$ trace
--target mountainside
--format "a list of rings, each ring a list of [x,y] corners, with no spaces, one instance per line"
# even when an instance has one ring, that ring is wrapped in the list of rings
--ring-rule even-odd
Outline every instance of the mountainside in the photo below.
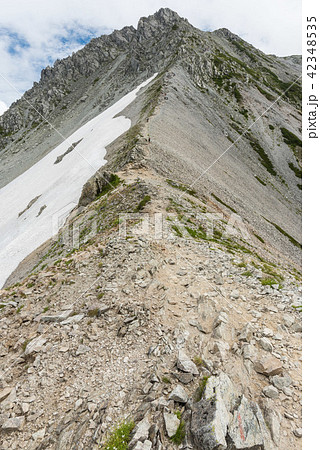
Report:
[[[137,29],[131,26],[93,40],[80,51],[42,71],[40,80],[0,117],[0,244],[1,282],[6,287],[0,291],[0,327],[3,340],[0,346],[0,448],[67,449],[128,448],[117,446],[116,435],[130,435],[129,449],[296,449],[301,447],[301,150],[301,57],[294,55],[283,58],[264,54],[226,29],[202,32],[167,8],[139,21]]]

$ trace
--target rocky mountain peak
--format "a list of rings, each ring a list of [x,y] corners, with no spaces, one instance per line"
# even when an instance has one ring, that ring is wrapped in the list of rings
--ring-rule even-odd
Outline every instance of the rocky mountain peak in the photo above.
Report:
[[[242,39],[237,35],[231,32],[231,31],[226,28],[221,28],[216,30],[212,33],[220,37],[227,39],[227,40],[242,41]]]
[[[177,13],[168,8],[162,8],[154,14],[147,17],[143,17],[139,20],[137,30],[139,37],[147,38],[148,39],[154,36],[155,33],[159,31],[159,29],[163,30],[172,27],[178,26],[178,23],[188,23],[187,19],[182,19]]]

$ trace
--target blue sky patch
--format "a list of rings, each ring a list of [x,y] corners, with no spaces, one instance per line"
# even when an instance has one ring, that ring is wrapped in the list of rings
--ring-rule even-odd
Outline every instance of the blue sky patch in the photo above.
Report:
[[[15,32],[13,32],[6,28],[0,28],[0,41],[4,36],[7,40],[9,38],[8,52],[12,55],[16,55],[20,54],[23,50],[30,47],[30,45],[28,41],[21,35]]]

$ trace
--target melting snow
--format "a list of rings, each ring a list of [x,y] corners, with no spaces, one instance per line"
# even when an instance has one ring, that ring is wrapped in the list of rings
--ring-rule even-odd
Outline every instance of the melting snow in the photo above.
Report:
[[[131,120],[123,116],[115,117],[136,98],[138,91],[149,83],[157,74],[150,78],[105,111],[84,125],[37,163],[21,175],[0,190],[0,288],[22,260],[57,232],[57,220],[61,216],[65,217],[77,205],[84,184],[96,171],[106,163],[105,156],[106,152],[105,147],[130,128]],[[72,151],[64,156],[59,164],[55,164],[58,157],[65,154],[72,144],[80,141]]]

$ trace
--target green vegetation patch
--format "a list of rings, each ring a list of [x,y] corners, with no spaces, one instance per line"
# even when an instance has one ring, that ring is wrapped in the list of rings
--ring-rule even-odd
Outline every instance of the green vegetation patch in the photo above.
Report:
[[[105,195],[109,192],[114,189],[121,183],[121,179],[115,174],[111,174],[107,184],[102,191],[98,194],[97,199]]]
[[[250,144],[251,146],[255,152],[257,152],[260,157],[261,162],[262,164],[267,170],[271,175],[276,176],[277,174],[271,161],[269,157],[264,150],[261,145],[257,141],[252,138],[251,137]]]
[[[134,211],[135,213],[141,211],[147,203],[151,201],[151,197],[148,195],[146,195],[139,203],[135,209]]]
[[[264,286],[266,286],[279,285],[279,289],[281,289],[283,286],[280,284],[279,283],[276,279],[270,278],[264,278],[262,279],[261,280],[261,284]]]
[[[162,382],[166,384],[171,384],[171,381],[168,377],[164,376],[162,378]]]
[[[143,116],[150,117],[154,113],[155,109],[158,104],[159,100],[162,90],[162,75],[157,77],[156,78],[154,82],[146,91],[145,95],[146,101],[143,107],[142,106],[140,117],[142,118]]]
[[[266,186],[266,183],[257,176],[254,177],[258,180],[256,181],[260,181],[258,182],[260,183],[264,186]]]
[[[287,129],[283,127],[280,128],[280,129],[285,143],[289,146],[294,149],[296,147],[302,147],[302,142],[295,134],[291,132]]]
[[[131,439],[131,433],[135,425],[133,421],[124,421],[117,426],[111,433],[108,437],[105,445],[104,450],[128,450],[128,445]]]
[[[256,83],[256,87],[260,93],[266,97],[269,101],[274,101],[276,99],[273,95],[266,91],[257,84]]]
[[[301,169],[296,167],[293,163],[289,162],[291,163],[288,164],[290,169],[294,172],[297,178],[302,178],[302,171]]]
[[[188,187],[178,183],[172,180],[168,179],[166,179],[166,182],[171,186],[175,188],[185,192],[193,196],[197,197],[196,191],[193,190]]]
[[[199,386],[196,392],[196,399],[195,397],[196,402],[199,402],[201,399],[204,393],[209,377],[210,376],[205,376],[200,380],[199,385]]]
[[[237,102],[240,103],[242,100],[242,96],[235,83],[232,84],[233,89],[233,93],[235,97]]]
[[[257,234],[255,233],[253,233],[255,237],[263,243],[265,243],[264,239]]]
[[[302,245],[295,239],[280,227],[280,226],[265,218],[265,220],[266,220],[271,224],[281,233],[289,239],[292,244],[299,248],[302,248]]]
[[[174,436],[173,435],[170,439],[173,443],[177,445],[181,445],[185,437],[186,433],[185,428],[185,424],[184,420],[180,420],[180,423],[178,428]],[[179,418],[177,414],[176,414],[178,418]]]
[[[244,272],[240,275],[247,277],[251,277],[253,275],[251,271],[246,271]]]
[[[217,201],[225,206],[231,210],[232,212],[237,213],[237,211],[233,208],[227,204],[218,197],[215,194],[211,193],[211,197],[212,195]]]
[[[240,51],[246,54],[246,55],[250,60],[254,62],[256,61],[256,57],[244,46],[246,45],[244,45],[238,41],[234,40],[232,40],[232,44]]]

